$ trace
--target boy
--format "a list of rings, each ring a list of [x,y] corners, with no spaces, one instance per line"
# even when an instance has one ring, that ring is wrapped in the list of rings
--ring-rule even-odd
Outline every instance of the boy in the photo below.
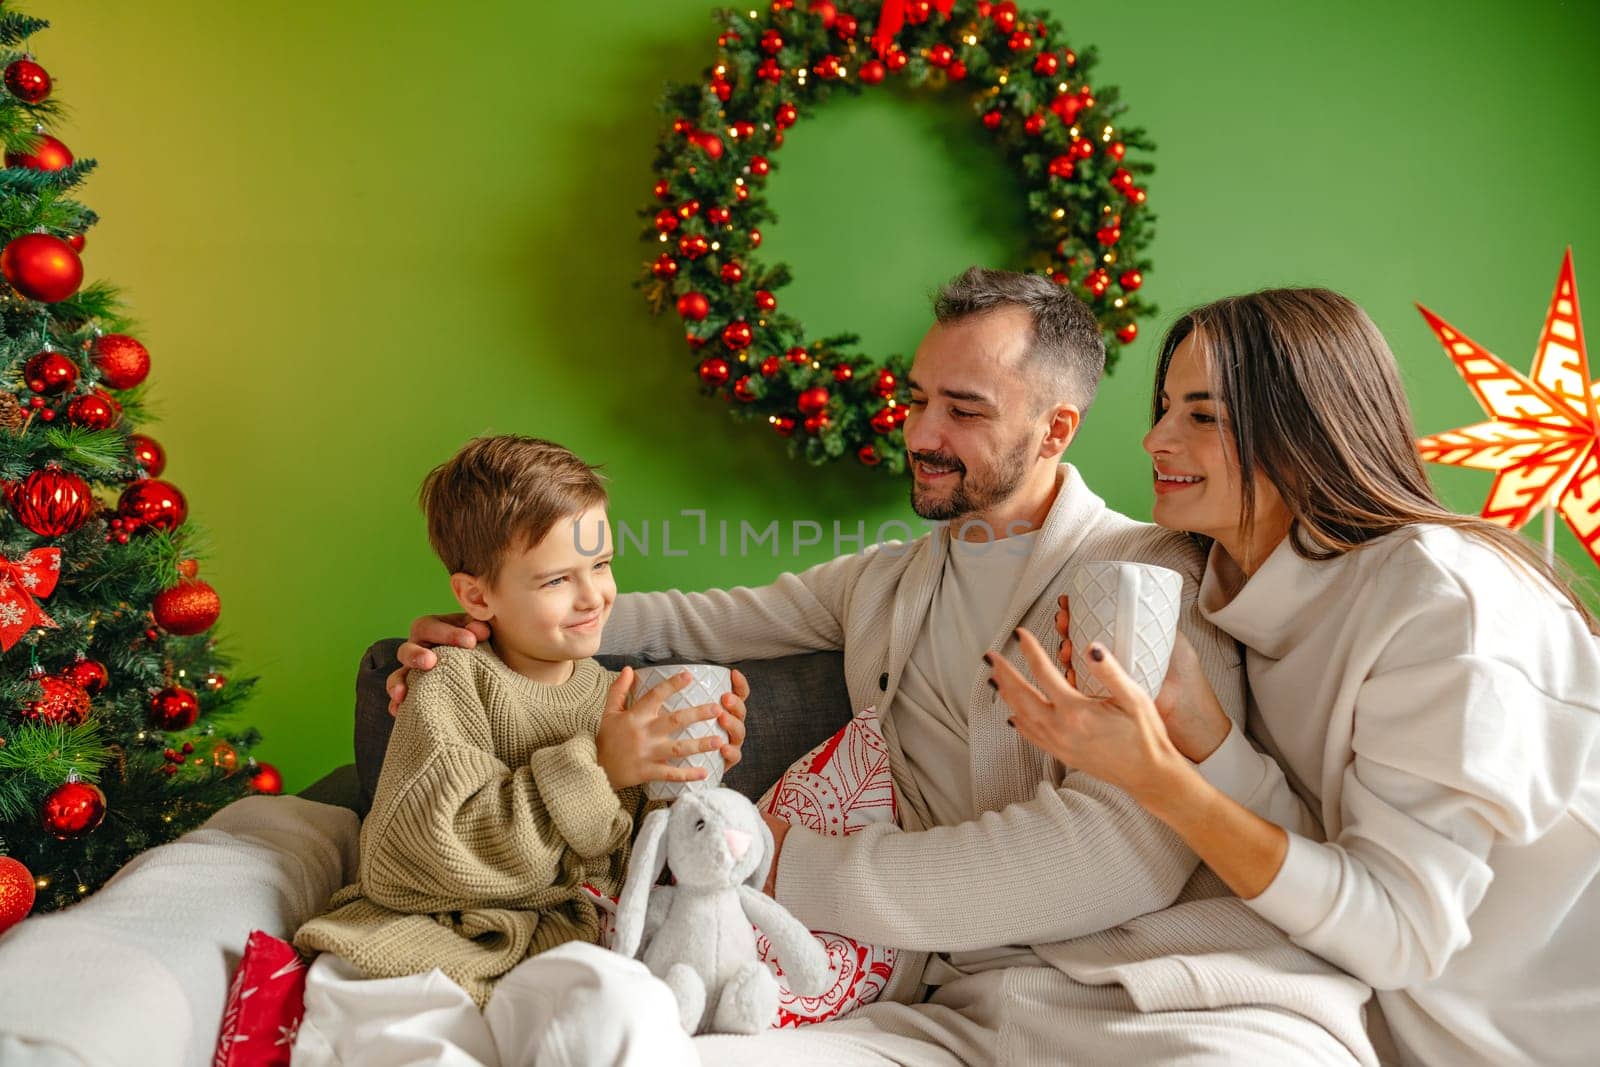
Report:
[[[580,889],[587,882],[609,896],[620,891],[646,780],[692,780],[706,772],[668,764],[667,759],[719,747],[716,737],[673,743],[670,734],[687,723],[719,716],[715,704],[662,717],[660,703],[688,683],[688,673],[662,684],[624,711],[633,671],[612,675],[593,661],[616,591],[605,489],[594,468],[560,445],[532,438],[505,436],[473,440],[425,478],[420,495],[432,546],[450,573],[451,589],[467,615],[492,625],[493,639],[474,648],[440,648],[438,666],[413,687],[398,715],[370,812],[361,829],[359,879],[333,896],[326,913],[299,928],[296,947],[321,954],[308,980],[307,1021],[327,1036],[373,1030],[368,1010],[338,991],[372,987],[355,981],[419,976],[439,986],[434,967],[455,984],[456,1005],[486,1006],[497,982],[528,958],[566,943],[598,941],[598,913]]]

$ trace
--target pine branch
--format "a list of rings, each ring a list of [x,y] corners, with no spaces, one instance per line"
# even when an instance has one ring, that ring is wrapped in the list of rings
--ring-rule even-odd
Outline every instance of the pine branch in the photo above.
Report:
[[[11,46],[23,43],[31,36],[49,27],[50,23],[46,20],[14,12],[0,13],[0,44]]]

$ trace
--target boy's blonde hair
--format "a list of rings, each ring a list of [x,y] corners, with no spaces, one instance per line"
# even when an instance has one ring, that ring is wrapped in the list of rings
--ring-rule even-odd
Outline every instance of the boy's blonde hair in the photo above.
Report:
[[[562,520],[609,501],[599,470],[566,448],[547,440],[513,435],[503,435],[470,440],[452,458],[426,475],[419,495],[431,545],[449,573],[467,573],[493,586],[509,552],[536,545]]]

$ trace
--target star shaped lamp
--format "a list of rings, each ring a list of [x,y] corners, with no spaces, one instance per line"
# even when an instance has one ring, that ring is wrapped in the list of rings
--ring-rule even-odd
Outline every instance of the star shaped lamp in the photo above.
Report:
[[[1417,305],[1490,420],[1424,437],[1416,443],[1424,461],[1497,472],[1482,517],[1520,530],[1538,511],[1546,513],[1545,546],[1547,558],[1554,554],[1552,513],[1558,511],[1596,563],[1600,566],[1600,383],[1592,380],[1586,353],[1570,248],[1566,253],[1536,352],[1531,377],[1525,377],[1423,306]]]

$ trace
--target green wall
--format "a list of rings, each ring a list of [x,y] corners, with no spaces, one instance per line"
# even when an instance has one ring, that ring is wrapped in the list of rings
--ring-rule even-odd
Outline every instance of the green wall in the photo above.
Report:
[[[906,514],[903,485],[849,465],[819,472],[785,460],[774,436],[735,424],[697,393],[675,321],[651,319],[630,284],[643,256],[633,212],[648,196],[659,84],[695,76],[715,51],[706,0],[646,0],[593,4],[225,3],[35,4],[56,26],[34,44],[73,112],[58,132],[77,153],[102,162],[84,197],[103,216],[85,251],[89,273],[123,285],[156,360],[152,378],[170,470],[215,545],[203,572],[222,592],[227,642],[264,681],[251,713],[292,790],[349,757],[352,670],[366,644],[452,602],[414,502],[421,474],[475,433],[512,430],[556,437],[611,471],[617,519],[638,526],[704,507],[712,519],[867,524]],[[1552,1],[1304,4],[1273,2],[1079,4],[1050,0],[1076,47],[1099,45],[1102,81],[1115,82],[1159,145],[1150,193],[1160,220],[1147,289],[1163,308],[1107,386],[1071,456],[1116,507],[1147,515],[1148,471],[1139,447],[1157,327],[1186,305],[1264,284],[1321,283],[1346,291],[1371,311],[1400,356],[1424,432],[1476,419],[1474,402],[1411,304],[1420,299],[1517,366],[1528,367],[1564,246],[1574,245],[1580,285],[1600,295],[1600,127],[1593,62],[1600,49],[1600,6]],[[925,325],[929,290],[974,260],[1004,266],[1019,231],[1009,178],[950,104],[879,95],[837,103],[793,131],[769,188],[782,222],[765,228],[764,252],[793,264],[797,280],[783,298],[817,333],[858,330],[871,351],[911,350]],[[682,518],[673,533],[686,558],[627,558],[617,569],[623,589],[758,582],[831,555],[832,547],[728,559],[688,545]],[[1438,479],[1455,507],[1476,510],[1489,476],[1445,470]],[[1593,576],[1564,530],[1564,554]]]

